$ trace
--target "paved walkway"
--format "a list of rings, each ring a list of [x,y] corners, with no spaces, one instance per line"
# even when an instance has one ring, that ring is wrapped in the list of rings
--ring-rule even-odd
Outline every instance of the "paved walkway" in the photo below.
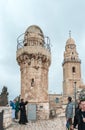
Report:
[[[65,118],[64,117],[60,117],[58,118],[57,118],[49,120],[45,120],[34,122],[30,122],[26,124],[28,125],[21,125],[17,123],[13,122],[12,124],[13,125],[6,129],[7,130],[66,130],[65,123]]]

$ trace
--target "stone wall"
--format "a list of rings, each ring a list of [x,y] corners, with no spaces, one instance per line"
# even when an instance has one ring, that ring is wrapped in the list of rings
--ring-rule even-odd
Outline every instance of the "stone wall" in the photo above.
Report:
[[[5,128],[9,127],[12,123],[12,114],[11,107],[0,107],[0,111],[1,113],[3,109],[4,113],[3,111],[3,127]]]
[[[37,105],[37,119],[49,119],[49,103],[40,103],[38,104]]]

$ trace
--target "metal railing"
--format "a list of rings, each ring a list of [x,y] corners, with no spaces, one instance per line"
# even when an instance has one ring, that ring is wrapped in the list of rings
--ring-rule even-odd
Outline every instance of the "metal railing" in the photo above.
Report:
[[[79,59],[64,59],[63,63],[61,64],[64,65],[64,63],[69,62],[77,62],[81,63],[81,60]]]
[[[25,33],[22,33],[22,34],[18,36],[17,41],[17,50],[24,47],[24,38]],[[46,50],[47,48],[50,53],[51,51],[51,47],[50,40],[48,36],[44,36],[44,41],[42,43],[42,47],[46,48]],[[40,42],[37,40],[29,40],[29,42],[34,43],[34,42],[38,44]],[[25,39],[26,40],[28,41],[28,39]],[[29,45],[30,47],[31,45],[32,44]],[[39,33],[38,35],[40,35]],[[32,46],[33,46],[34,45],[32,45]]]

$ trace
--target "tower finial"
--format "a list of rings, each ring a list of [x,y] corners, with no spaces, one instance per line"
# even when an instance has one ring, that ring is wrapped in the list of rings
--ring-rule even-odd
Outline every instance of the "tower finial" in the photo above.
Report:
[[[71,30],[69,30],[69,38],[71,38]]]

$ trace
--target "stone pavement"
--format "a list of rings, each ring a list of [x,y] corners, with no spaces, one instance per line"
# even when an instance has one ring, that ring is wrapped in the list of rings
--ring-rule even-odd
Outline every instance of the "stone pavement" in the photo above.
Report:
[[[5,130],[66,130],[65,123],[65,117],[59,117],[57,118],[56,118],[48,120],[42,120],[41,122],[41,120],[34,122],[30,122],[26,124],[28,125],[21,125],[15,122],[13,122],[11,126]]]

